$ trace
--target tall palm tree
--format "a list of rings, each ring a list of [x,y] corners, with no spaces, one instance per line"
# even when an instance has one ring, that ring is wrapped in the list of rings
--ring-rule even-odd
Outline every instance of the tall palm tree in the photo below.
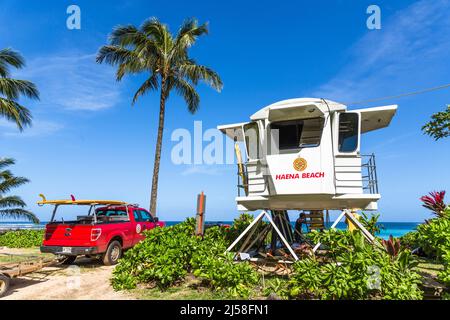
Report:
[[[21,95],[33,99],[39,99],[39,92],[35,85],[30,81],[14,79],[10,78],[10,67],[13,67],[17,69],[24,67],[25,63],[23,57],[18,53],[8,48],[0,50],[0,117],[4,117],[10,121],[15,122],[15,123],[21,132],[25,126],[29,126],[31,123],[31,114],[28,109],[17,102]]]
[[[97,63],[105,62],[118,67],[116,75],[117,81],[121,80],[125,74],[145,73],[147,78],[136,92],[131,103],[135,104],[138,98],[147,92],[159,90],[159,121],[155,154],[150,205],[150,211],[154,216],[156,212],[157,192],[163,134],[166,102],[172,90],[176,91],[186,102],[189,112],[194,113],[199,109],[200,98],[194,87],[202,80],[210,86],[220,92],[223,86],[222,82],[218,74],[210,68],[198,64],[189,56],[188,49],[194,45],[198,37],[208,33],[207,24],[199,25],[196,19],[187,19],[182,25],[176,35],[172,35],[167,26],[155,18],[149,18],[138,28],[132,25],[115,27],[109,38],[110,44],[102,47],[97,56]]]
[[[24,209],[26,205],[24,201],[20,197],[11,195],[5,196],[4,194],[8,192],[12,189],[29,182],[29,180],[23,177],[17,177],[13,175],[10,171],[5,168],[15,163],[14,159],[8,158],[0,158],[0,217],[17,218],[25,218],[35,223],[39,223],[38,218],[31,212]]]

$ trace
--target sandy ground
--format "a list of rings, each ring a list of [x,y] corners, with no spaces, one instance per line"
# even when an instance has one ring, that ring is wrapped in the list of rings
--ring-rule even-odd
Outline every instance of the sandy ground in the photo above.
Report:
[[[21,277],[12,280],[9,292],[3,297],[0,300],[49,300],[53,299],[76,300],[121,300],[134,298],[131,294],[114,291],[110,284],[110,280],[114,266],[104,266],[98,261],[92,259],[82,258],[78,258],[74,265],[68,266],[58,265],[44,268],[38,272]],[[2,248],[0,253],[24,254],[24,250],[10,249]]]

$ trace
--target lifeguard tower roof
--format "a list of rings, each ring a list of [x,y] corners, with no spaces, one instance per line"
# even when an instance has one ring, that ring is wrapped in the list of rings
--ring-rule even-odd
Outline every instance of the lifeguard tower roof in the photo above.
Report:
[[[250,118],[252,120],[275,119],[273,118],[281,117],[285,118],[290,116],[298,118],[298,113],[301,109],[305,109],[305,113],[309,113],[310,117],[316,117],[327,112],[344,111],[348,108],[344,105],[330,100],[314,98],[295,98],[291,99],[283,100],[267,106],[254,113]]]

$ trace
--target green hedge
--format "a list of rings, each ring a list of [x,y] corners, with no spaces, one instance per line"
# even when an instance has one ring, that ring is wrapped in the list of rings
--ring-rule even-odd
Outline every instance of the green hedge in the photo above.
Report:
[[[420,276],[413,270],[417,263],[408,250],[403,250],[391,257],[384,249],[368,244],[359,231],[354,232],[331,230],[310,235],[315,243],[320,242],[329,249],[327,257],[305,257],[294,265],[293,271],[289,277],[268,277],[264,280],[249,262],[234,262],[232,254],[223,254],[226,248],[239,231],[247,225],[251,218],[245,215],[236,220],[236,224],[230,229],[215,227],[207,229],[204,237],[194,236],[195,220],[191,219],[171,227],[154,229],[146,232],[146,239],[125,253],[113,272],[112,285],[117,290],[132,289],[141,284],[156,286],[163,290],[169,287],[182,283],[188,275],[192,274],[213,290],[223,292],[232,297],[257,297],[275,294],[279,297],[287,299],[422,299],[422,293],[419,288]]]
[[[294,264],[294,271],[285,290],[285,295],[291,298],[300,299],[349,299],[353,300],[370,299],[418,300],[422,298],[422,293],[419,288],[420,276],[413,270],[417,263],[409,250],[403,250],[394,256],[389,255],[385,250],[370,244],[365,240],[360,231],[341,231],[332,229],[319,233],[313,231],[313,238],[316,243],[320,242],[328,248],[327,256],[320,259],[314,256],[303,259]]]
[[[170,227],[156,228],[146,232],[146,238],[131,249],[127,251],[113,272],[112,285],[116,290],[129,289],[135,288],[138,283],[154,284],[163,290],[184,281],[187,275],[191,273],[201,280],[212,289],[224,291],[232,296],[247,297],[250,293],[250,287],[258,282],[260,276],[247,262],[235,263],[231,254],[224,254],[227,245],[225,228],[215,227],[207,229],[204,237],[194,236],[195,220],[191,218],[182,223]]]
[[[0,246],[3,246],[11,248],[24,248],[37,247],[41,245],[43,240],[45,230],[18,230],[16,231],[9,231],[0,235]]]

